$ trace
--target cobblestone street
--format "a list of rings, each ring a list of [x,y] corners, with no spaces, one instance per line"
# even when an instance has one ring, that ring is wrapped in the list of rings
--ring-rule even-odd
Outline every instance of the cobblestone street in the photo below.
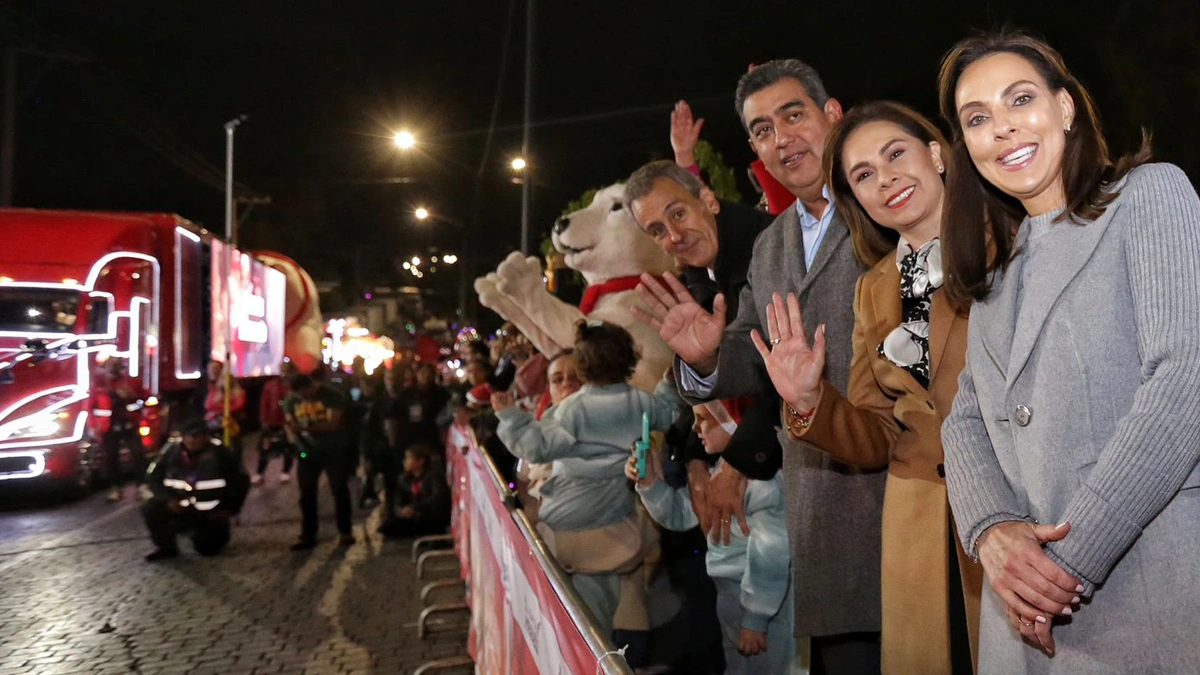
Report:
[[[414,564],[410,560],[411,540],[385,541],[374,531],[381,514],[356,512],[354,547],[336,549],[332,504],[322,483],[321,543],[315,550],[294,554],[287,549],[300,530],[295,482],[279,484],[277,462],[264,485],[253,488],[235,527],[231,544],[216,558],[200,558],[185,537],[180,538],[181,558],[155,563],[142,561],[151,548],[131,487],[120,504],[105,503],[103,492],[72,502],[5,497],[0,503],[0,675],[85,673],[206,674],[321,673],[409,674],[426,661],[465,653],[465,612],[422,641],[417,636],[416,623],[423,606]],[[462,595],[448,589],[437,599],[458,600]],[[426,576],[445,579],[452,575],[445,571]]]

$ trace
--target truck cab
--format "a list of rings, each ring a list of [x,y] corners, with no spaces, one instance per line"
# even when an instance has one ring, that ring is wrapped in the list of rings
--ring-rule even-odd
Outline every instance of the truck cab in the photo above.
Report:
[[[313,282],[295,263],[277,253],[259,258],[227,245],[203,229],[174,214],[0,209],[0,488],[22,481],[57,481],[76,486],[86,484],[99,465],[99,441],[111,430],[122,430],[121,438],[142,443],[146,455],[160,446],[173,417],[182,418],[207,383],[204,372],[210,360],[225,360],[234,378],[254,378],[275,375],[284,357],[314,361],[319,355],[320,316]]]
[[[115,422],[134,425],[130,436],[139,440],[147,452],[159,445],[171,393],[188,394],[202,379],[204,337],[194,328],[207,324],[194,315],[207,309],[202,302],[163,319],[164,307],[173,308],[177,299],[186,302],[202,296],[204,260],[201,235],[178,217],[7,209],[0,211],[0,490],[8,481],[49,481],[77,487],[87,485],[99,467],[99,441]],[[161,336],[179,331],[187,333],[167,341],[187,341],[192,354],[163,353]],[[172,377],[165,383],[160,375],[169,356]],[[183,367],[175,378],[174,365]],[[175,245],[180,238],[188,247]]]

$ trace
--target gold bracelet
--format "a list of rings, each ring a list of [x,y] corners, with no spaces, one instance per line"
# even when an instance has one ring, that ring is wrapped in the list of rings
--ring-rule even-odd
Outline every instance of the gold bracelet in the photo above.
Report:
[[[789,404],[785,403],[786,413],[785,423],[790,434],[797,437],[802,435],[802,432],[810,427],[816,410],[815,408],[804,414],[799,413]]]

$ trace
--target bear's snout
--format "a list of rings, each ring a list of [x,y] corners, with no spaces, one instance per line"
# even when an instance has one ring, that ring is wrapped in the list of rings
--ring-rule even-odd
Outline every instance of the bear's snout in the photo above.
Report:
[[[560,235],[570,226],[570,218],[567,216],[561,216],[553,223],[553,232]]]

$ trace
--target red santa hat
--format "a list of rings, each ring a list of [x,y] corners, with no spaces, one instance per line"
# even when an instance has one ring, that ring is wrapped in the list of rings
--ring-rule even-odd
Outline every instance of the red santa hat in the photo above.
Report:
[[[490,406],[490,399],[493,392],[491,387],[488,383],[484,383],[471,388],[467,393],[466,398],[469,404],[479,407],[485,407]]]
[[[740,423],[744,409],[749,405],[749,398],[744,398],[729,399],[707,402],[702,405],[708,412],[727,433],[732,436]]]

